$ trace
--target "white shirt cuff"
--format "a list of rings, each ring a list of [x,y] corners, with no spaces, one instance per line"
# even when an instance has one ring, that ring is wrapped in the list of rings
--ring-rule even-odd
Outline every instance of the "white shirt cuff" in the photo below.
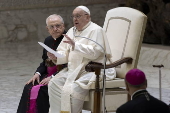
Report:
[[[52,74],[51,77],[52,78],[55,76]]]
[[[40,77],[42,75],[38,72],[35,73],[39,74]]]

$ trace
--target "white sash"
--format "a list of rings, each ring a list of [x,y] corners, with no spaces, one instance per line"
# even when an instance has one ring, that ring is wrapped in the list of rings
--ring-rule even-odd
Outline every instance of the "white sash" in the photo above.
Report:
[[[87,62],[84,62],[78,66],[74,71],[73,73],[72,71],[71,75],[68,75],[68,77],[66,81],[64,86],[63,87],[61,94],[61,112],[60,113],[64,112],[69,113],[71,113],[71,106],[70,97],[73,92],[73,88],[71,87],[74,85],[72,85],[75,80],[79,74],[79,73],[83,66],[87,64]]]

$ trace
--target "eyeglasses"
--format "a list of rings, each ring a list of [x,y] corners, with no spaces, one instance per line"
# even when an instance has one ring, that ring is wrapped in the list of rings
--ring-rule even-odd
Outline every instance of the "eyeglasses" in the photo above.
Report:
[[[48,28],[51,29],[55,29],[53,28],[60,29],[62,25],[63,24],[57,24],[55,25],[49,25]]]
[[[78,15],[80,14],[76,15],[72,15],[71,18],[74,19],[75,18],[76,19],[80,19],[83,15]],[[88,15],[89,14],[84,14],[84,15]]]

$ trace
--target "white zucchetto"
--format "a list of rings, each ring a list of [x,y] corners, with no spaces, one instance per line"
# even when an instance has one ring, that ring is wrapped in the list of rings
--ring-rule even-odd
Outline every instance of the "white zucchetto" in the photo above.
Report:
[[[79,8],[83,10],[89,14],[90,16],[90,10],[85,6],[79,6],[76,8]]]

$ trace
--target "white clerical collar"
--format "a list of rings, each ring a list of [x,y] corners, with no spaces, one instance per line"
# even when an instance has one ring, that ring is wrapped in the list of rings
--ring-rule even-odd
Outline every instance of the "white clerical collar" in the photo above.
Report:
[[[56,38],[52,38],[55,40],[56,40]]]
[[[140,91],[147,90],[145,89],[141,89],[136,91],[131,95],[131,101],[132,99],[134,94],[135,94]]]
[[[55,40],[58,38],[55,38],[52,36],[51,37]]]

